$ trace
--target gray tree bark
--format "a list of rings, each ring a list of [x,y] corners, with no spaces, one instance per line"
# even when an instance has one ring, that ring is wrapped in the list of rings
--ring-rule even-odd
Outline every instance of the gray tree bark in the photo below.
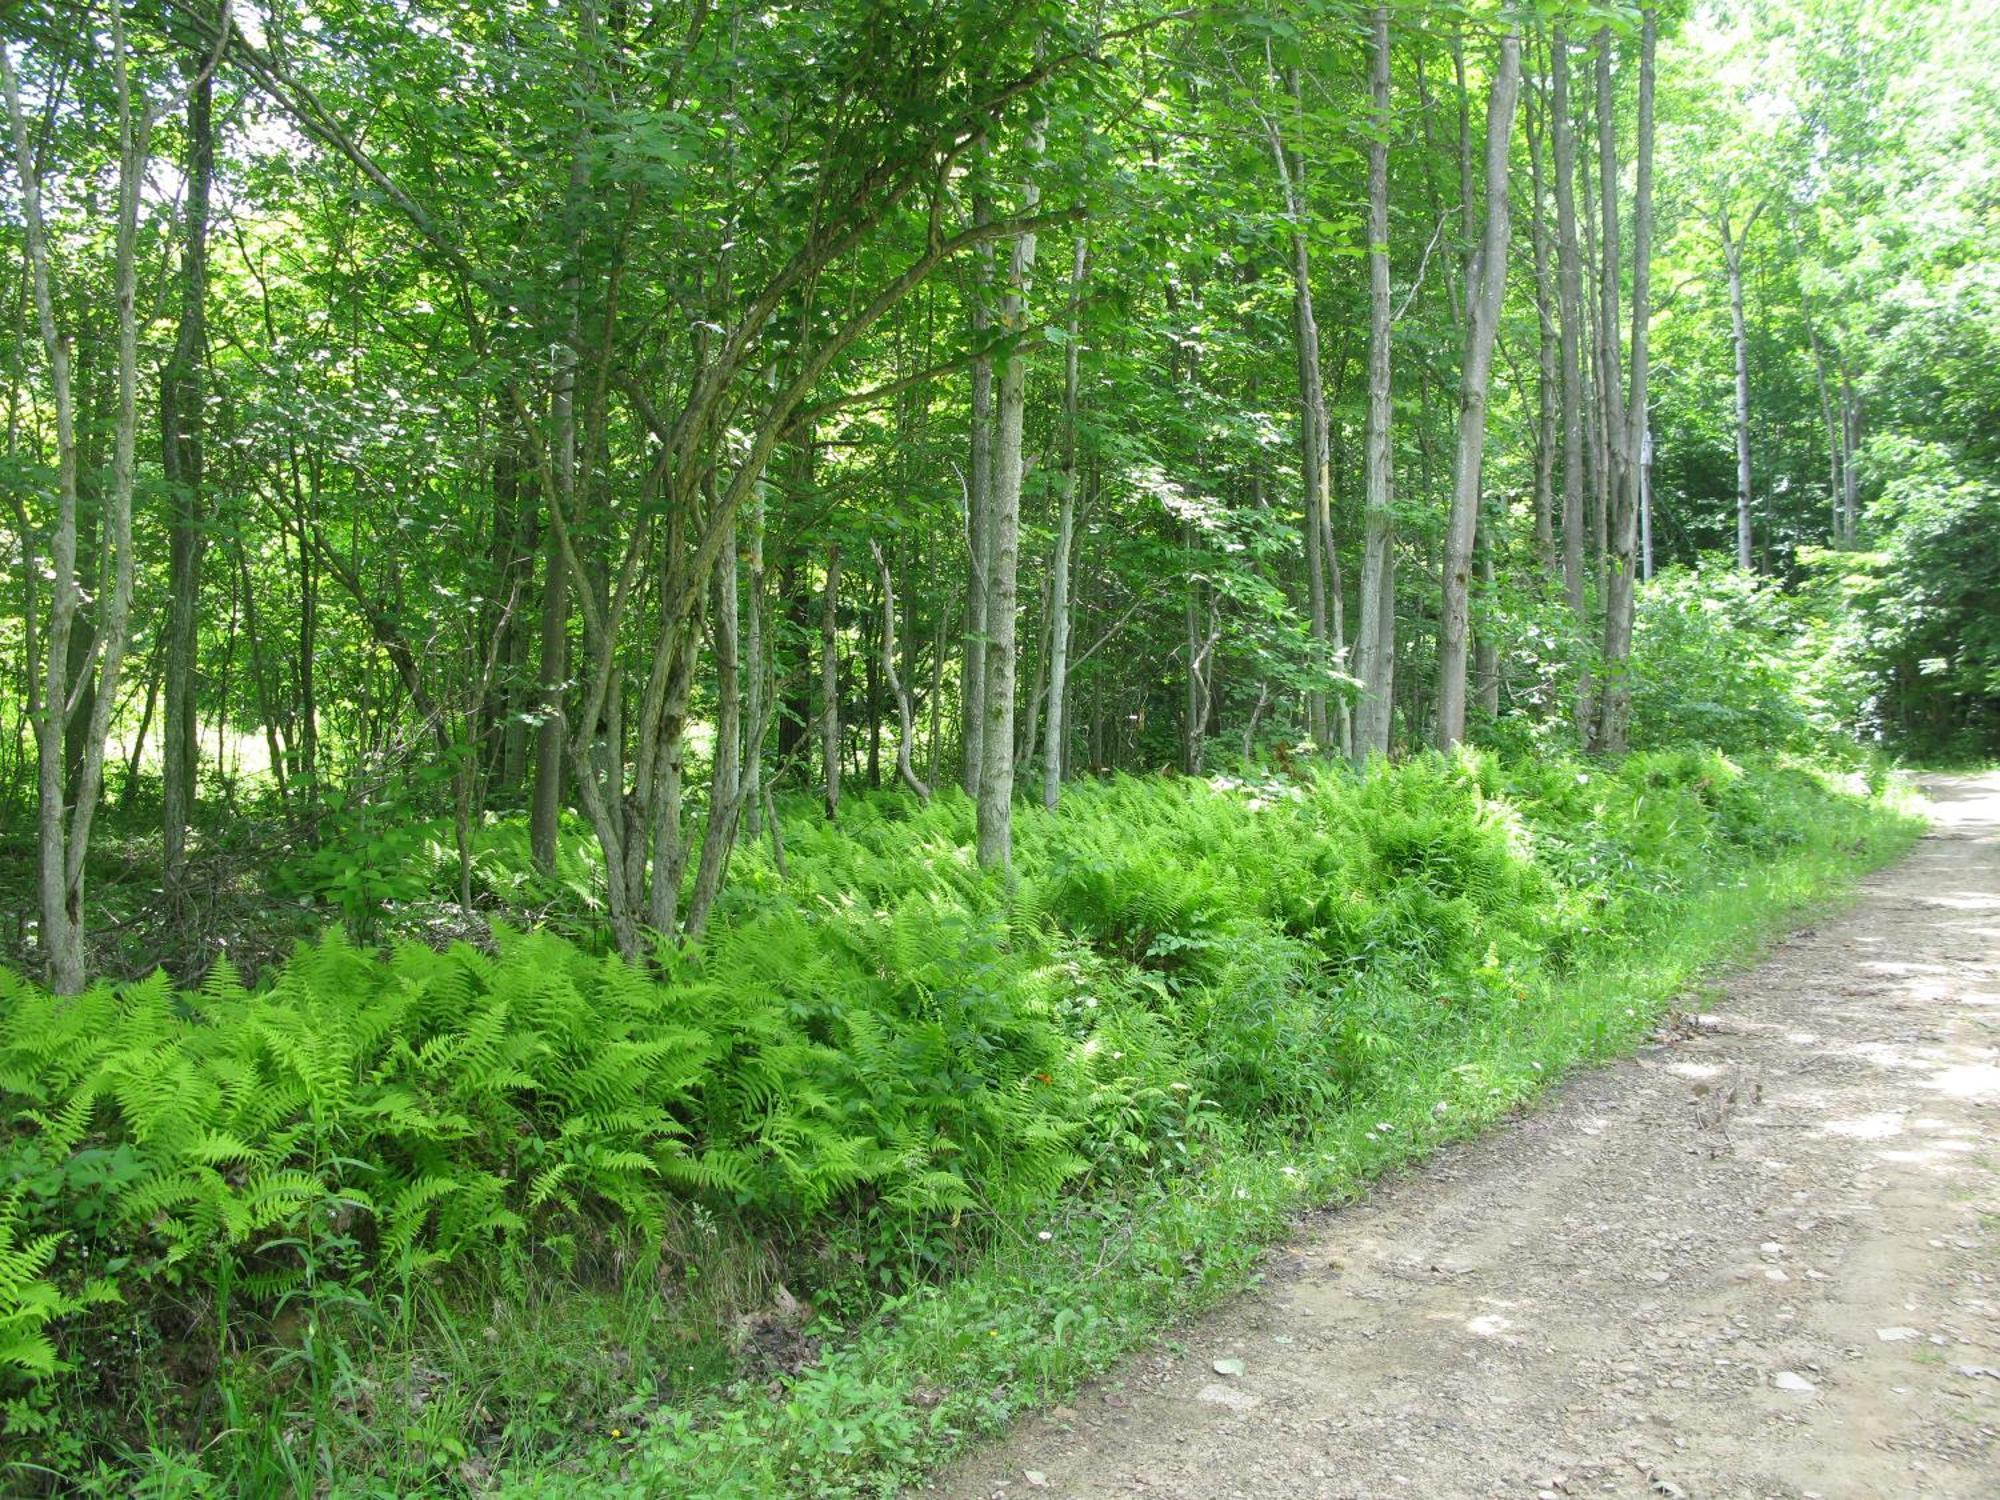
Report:
[[[1441,749],[1457,745],[1465,736],[1471,564],[1480,499],[1488,395],[1498,320],[1504,291],[1510,227],[1508,180],[1510,140],[1520,81],[1520,34],[1511,28],[1501,40],[1498,61],[1489,93],[1484,170],[1486,198],[1484,228],[1468,290],[1465,351],[1462,366],[1453,491],[1445,538],[1444,591],[1440,622],[1436,738]]]
[[[1846,509],[1843,470],[1845,447],[1843,424],[1837,417],[1832,399],[1825,351],[1819,336],[1810,293],[1800,275],[1800,312],[1814,366],[1816,391],[1827,442],[1829,470],[1829,496],[1830,529],[1835,546],[1852,546],[1855,539]]]
[[[898,712],[899,730],[896,757],[897,773],[902,782],[922,800],[927,802],[931,795],[930,787],[916,775],[912,760],[914,717],[910,695],[896,665],[896,607],[893,577],[879,545],[871,540],[870,547],[877,569],[882,593],[880,659],[882,674],[890,689]]]
[[[995,427],[991,518],[991,565],[987,579],[987,652],[977,820],[977,857],[985,869],[1008,869],[1011,859],[1011,815],[1014,777],[1015,697],[1020,509],[1023,474],[1023,427],[1027,360],[1019,342],[1027,327],[1027,304],[1037,247],[1036,234],[1025,231],[1014,238],[1000,314],[1001,327],[1011,340],[1000,374]],[[1042,155],[1045,120],[1038,114],[1028,130],[1027,153],[1032,163]],[[1022,192],[1022,215],[1032,217],[1040,205],[1040,187],[1031,175]]]
[[[73,665],[70,652],[83,592],[78,570],[78,452],[69,337],[58,328],[40,173],[8,49],[0,48],[0,76],[22,195],[24,245],[39,331],[49,366],[57,445],[57,515],[50,556],[50,606],[41,697],[37,706],[39,939],[50,989],[61,995],[81,992],[86,978],[83,901],[92,823],[100,801],[106,744],[127,648],[135,574],[132,518],[137,420],[138,325],[136,309],[138,216],[151,129],[158,116],[133,86],[121,6],[111,12],[118,151],[118,189],[112,279],[117,334],[115,419],[110,480],[102,501],[103,522],[93,575],[109,579],[99,605],[92,659]],[[65,732],[88,696],[74,794],[66,798]]]
[[[1067,741],[1066,695],[1072,630],[1071,579],[1078,487],[1077,430],[1080,377],[1080,309],[1088,267],[1088,230],[1080,226],[1075,238],[1070,285],[1070,305],[1064,363],[1063,428],[1057,535],[1050,600],[1049,690],[1042,773],[1042,799],[1044,807],[1053,810],[1059,802]]]
[[[1613,38],[1608,25],[1598,30],[1595,60],[1599,238],[1597,403],[1595,416],[1601,428],[1597,505],[1593,520],[1598,566],[1600,600],[1609,593],[1609,521],[1628,456],[1623,452],[1623,379],[1619,308],[1621,262],[1614,90],[1611,69]]]
[[[745,628],[745,654],[748,679],[745,721],[749,729],[744,748],[740,793],[742,816],[751,837],[762,833],[763,748],[775,692],[770,676],[765,622],[766,596],[764,539],[765,503],[761,487],[753,494],[748,507],[749,542],[747,580],[750,605]]]
[[[1552,136],[1559,294],[1563,434],[1562,561],[1565,596],[1580,625],[1585,618],[1584,420],[1587,400],[1581,361],[1581,345],[1584,329],[1581,262],[1574,195],[1576,163],[1568,77],[1568,38],[1560,27],[1551,37]]]
[[[1645,505],[1650,298],[1650,266],[1657,12],[1649,7],[1643,13],[1638,97],[1632,251],[1632,311],[1629,395],[1623,416],[1626,463],[1618,492],[1608,573],[1599,746],[1607,754],[1622,754],[1627,747],[1632,690],[1629,669],[1635,618],[1635,544],[1641,513]]]
[[[1283,191],[1288,224],[1296,367],[1299,385],[1301,465],[1304,497],[1310,636],[1321,654],[1330,654],[1328,590],[1325,577],[1327,544],[1330,538],[1328,424],[1306,224],[1307,212],[1304,161],[1298,149],[1284,140],[1281,126],[1272,115],[1263,118]],[[1316,687],[1307,693],[1308,731],[1315,745],[1323,750],[1331,745],[1326,691]],[[1302,114],[1299,74],[1288,69],[1284,84],[1295,115]]]
[[[169,602],[165,650],[163,748],[163,884],[170,900],[178,900],[184,872],[187,830],[193,807],[198,756],[195,705],[195,665],[202,552],[205,319],[209,214],[213,166],[212,79],[198,56],[188,64],[198,75],[188,95],[186,228],[181,263],[181,304],[176,343],[161,383],[162,466],[169,493]]]
[[[1726,203],[1717,210],[1717,225],[1723,249],[1730,304],[1734,365],[1734,431],[1737,466],[1737,508],[1736,553],[1738,567],[1746,571],[1754,568],[1753,491],[1747,325],[1742,270],[1743,237],[1748,233],[1762,207],[1753,212],[1741,235],[1735,233]]]
[[[1531,229],[1537,320],[1537,408],[1533,518],[1535,547],[1539,564],[1546,570],[1555,560],[1554,478],[1559,406],[1557,317],[1550,268],[1550,237],[1547,231],[1542,141],[1544,133],[1535,108],[1538,91],[1530,91],[1525,114],[1531,173]]]
[[[820,625],[820,668],[821,690],[820,731],[824,810],[828,821],[837,820],[842,778],[837,608],[841,566],[840,548],[837,543],[830,547],[825,576]]]
[[[961,692],[963,761],[962,783],[967,796],[977,798],[983,771],[983,738],[987,717],[988,603],[992,550],[993,433],[993,361],[983,347],[991,328],[990,294],[994,254],[990,244],[980,246],[974,255],[971,319],[975,349],[971,370],[969,465],[966,478],[967,600]],[[984,223],[991,219],[991,206],[982,189],[975,198],[975,221]]]
[[[1475,634],[1473,675],[1478,706],[1489,721],[1498,718],[1502,685],[1500,655],[1497,642],[1488,628]],[[1497,584],[1493,542],[1490,533],[1496,518],[1489,512],[1480,516],[1475,539],[1475,547],[1479,576],[1478,596],[1482,610],[1491,609],[1496,592]]]
[[[581,279],[574,268],[563,281],[563,304],[568,314],[564,336],[555,349],[555,372],[551,402],[551,449],[545,469],[543,489],[548,510],[539,634],[537,724],[535,739],[535,777],[530,810],[530,840],[532,860],[544,877],[554,873],[569,759],[569,726],[566,719],[571,568],[563,531],[577,514],[578,433],[575,405],[580,318]],[[574,264],[580,263],[581,231],[576,221],[588,182],[587,126],[579,113],[566,193]],[[579,27],[586,41],[595,37],[596,21],[595,0],[587,0],[579,9]],[[579,95],[588,91],[592,65],[587,55],[579,60]]]
[[[739,646],[740,609],[736,526],[731,525],[724,556],[712,574],[711,628],[716,679],[715,742],[710,789],[701,850],[683,927],[693,937],[703,931],[725,877],[743,801],[743,700]]]
[[[1388,133],[1390,126],[1390,37],[1388,5],[1377,5],[1373,10],[1370,56],[1371,101],[1375,124],[1368,141],[1370,324],[1364,452],[1364,532],[1356,664],[1362,692],[1356,715],[1355,754],[1359,759],[1388,754],[1392,713],[1394,649],[1393,521],[1392,511],[1391,296],[1388,239]]]

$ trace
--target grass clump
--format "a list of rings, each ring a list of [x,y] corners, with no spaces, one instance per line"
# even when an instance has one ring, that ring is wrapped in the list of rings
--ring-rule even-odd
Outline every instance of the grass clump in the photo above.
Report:
[[[1462,755],[1296,777],[1120,779],[1071,788],[1059,814],[1023,813],[1011,886],[977,871],[966,800],[879,798],[788,830],[788,878],[748,851],[708,941],[638,971],[550,932],[496,932],[492,950],[365,949],[329,934],[250,989],[222,964],[192,993],[155,978],[58,1002],[18,978],[1,978],[0,1331],[10,1483],[178,1493],[874,1494],[1022,1406],[1064,1391],[1151,1328],[1238,1285],[1284,1217],[1517,1105],[1563,1067],[1626,1045],[1698,969],[1913,837],[1914,822],[1809,770],[1677,751],[1634,755],[1617,766]]]

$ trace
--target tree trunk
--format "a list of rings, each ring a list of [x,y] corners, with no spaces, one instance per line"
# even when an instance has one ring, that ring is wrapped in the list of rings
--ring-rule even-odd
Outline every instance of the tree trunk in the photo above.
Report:
[[[1550,251],[1546,220],[1542,136],[1536,105],[1539,90],[1529,94],[1525,117],[1531,172],[1531,228],[1537,322],[1537,408],[1533,518],[1536,557],[1541,568],[1548,570],[1555,561],[1554,480],[1559,402],[1556,317],[1550,269]]]
[[[1286,145],[1278,121],[1266,116],[1267,133],[1283,189],[1288,224],[1296,367],[1299,386],[1301,467],[1305,507],[1306,558],[1311,639],[1322,658],[1330,657],[1328,602],[1324,554],[1330,533],[1329,509],[1330,463],[1327,447],[1328,424],[1317,323],[1311,283],[1304,162],[1298,148]],[[1326,749],[1330,743],[1326,692],[1317,686],[1307,693],[1308,731],[1316,747]],[[1287,70],[1285,84],[1295,117],[1304,114],[1298,70]]]
[[[1498,718],[1501,692],[1500,654],[1490,625],[1484,625],[1474,635],[1474,680],[1478,705],[1489,722]],[[1496,590],[1496,572],[1493,543],[1490,533],[1495,517],[1489,512],[1480,516],[1474,542],[1479,572],[1479,596],[1482,613],[1493,609]]]
[[[993,260],[992,246],[981,245],[974,256],[971,318],[975,350],[971,370],[969,466],[965,484],[967,557],[966,620],[961,692],[963,753],[962,784],[967,796],[977,798],[983,774],[983,736],[987,720],[987,679],[990,576],[993,546],[993,364],[984,347],[991,330],[990,292]],[[982,189],[975,197],[975,220],[990,221],[991,206]]]
[[[1394,629],[1391,403],[1391,316],[1387,161],[1390,101],[1390,54],[1389,7],[1378,4],[1372,16],[1371,99],[1376,125],[1368,140],[1370,323],[1367,412],[1364,448],[1364,534],[1357,647],[1357,675],[1362,685],[1357,715],[1355,754],[1359,759],[1388,754],[1392,713]]]
[[[1564,593],[1580,626],[1585,622],[1584,420],[1587,400],[1582,371],[1581,346],[1583,332],[1582,275],[1574,197],[1576,165],[1568,76],[1569,39],[1560,27],[1551,37],[1552,124],[1557,233],[1563,438],[1562,554]]]
[[[1719,208],[1717,221],[1724,255],[1730,302],[1734,365],[1734,429],[1737,475],[1736,559],[1738,567],[1746,571],[1754,567],[1752,513],[1753,505],[1747,327],[1741,261],[1742,243],[1733,233],[1727,205]]]
[[[1599,183],[1597,208],[1600,220],[1599,311],[1599,416],[1604,434],[1598,510],[1595,519],[1601,596],[1607,593],[1610,563],[1609,521],[1629,458],[1623,450],[1623,377],[1619,335],[1620,233],[1617,199],[1619,178],[1616,151],[1614,86],[1611,71],[1613,40],[1609,26],[1599,29],[1595,61]]]
[[[912,745],[914,734],[914,715],[910,696],[896,665],[896,600],[892,575],[878,543],[871,541],[870,546],[877,568],[882,595],[880,656],[881,672],[888,685],[897,709],[899,729],[896,753],[896,768],[899,779],[923,801],[928,802],[931,789],[915,773],[912,761]]]
[[[266,748],[275,787],[281,808],[288,804],[288,780],[277,728],[276,693],[272,686],[258,626],[256,595],[250,573],[247,554],[240,532],[233,540],[236,569],[244,601],[245,629],[250,652],[251,672],[260,719],[265,729]]]
[[[1846,511],[1844,482],[1842,476],[1845,447],[1843,425],[1836,417],[1828,375],[1827,359],[1819,337],[1811,299],[1800,267],[1800,311],[1814,367],[1816,391],[1827,443],[1829,471],[1828,501],[1831,537],[1836,547],[1851,547],[1855,541]]]
[[[1640,504],[1639,519],[1641,558],[1639,575],[1642,581],[1650,582],[1654,574],[1653,514],[1652,510],[1654,446],[1649,422],[1643,433],[1638,465],[1639,493]]]
[[[589,126],[580,108],[576,114],[565,198],[565,218],[573,264],[562,280],[562,309],[567,322],[555,349],[551,412],[552,438],[542,486],[549,513],[541,615],[535,785],[530,813],[531,853],[537,868],[546,876],[554,871],[567,767],[583,782],[594,773],[575,753],[573,730],[587,736],[596,725],[571,726],[566,717],[570,591],[573,585],[584,598],[587,625],[590,579],[575,576],[576,550],[566,545],[566,530],[578,516],[579,437],[576,404],[581,326],[583,240],[582,211],[588,185]],[[580,48],[576,61],[578,98],[587,96],[594,79],[595,60],[589,49],[598,32],[595,0],[586,0],[577,8]]]
[[[980,864],[987,869],[1008,869],[1011,858],[1011,809],[1013,789],[1018,567],[1026,360],[1017,340],[1027,329],[1027,305],[1037,245],[1034,232],[1015,236],[1000,314],[1003,331],[1013,339],[1000,372],[995,429],[986,627],[987,649],[977,822],[977,853]],[[1027,148],[1031,160],[1041,156],[1046,121],[1038,114],[1030,127]],[[1040,203],[1039,185],[1031,176],[1022,193],[1024,217],[1034,215]]]
[[[1436,737],[1440,747],[1449,749],[1465,737],[1471,563],[1481,492],[1482,464],[1491,369],[1505,280],[1509,237],[1508,166],[1511,132],[1520,81],[1520,35],[1515,28],[1503,36],[1488,103],[1485,158],[1485,224],[1468,292],[1465,354],[1462,366],[1453,490],[1445,541],[1443,610],[1440,622]]]
[[[764,544],[765,502],[761,485],[753,494],[749,508],[748,588],[750,604],[745,633],[745,650],[748,687],[745,721],[749,730],[744,749],[739,801],[748,831],[753,838],[762,833],[763,752],[772,686],[768,664],[765,619],[766,600]]]
[[[742,689],[738,648],[740,616],[736,527],[731,525],[723,559],[711,574],[713,655],[716,678],[715,744],[709,797],[702,846],[683,927],[690,937],[702,933],[725,878],[743,801],[744,775]]]
[[[685,733],[700,636],[693,621],[680,636],[674,664],[670,669],[654,742],[650,787],[639,805],[626,811],[623,844],[626,895],[630,916],[636,916],[643,896],[649,924],[657,935],[672,935],[679,922],[680,889],[690,847],[683,831]],[[611,913],[620,953],[630,960],[639,957],[638,934],[629,916],[623,921],[615,907]],[[604,779],[609,795],[616,796],[623,789],[624,773],[614,750]],[[614,747],[621,743],[622,733],[615,720],[606,741]],[[641,764],[635,769],[635,782],[648,774],[641,735]],[[652,823],[648,831],[642,821],[649,802]],[[646,867],[649,844],[652,864],[649,872]]]
[[[92,572],[109,578],[108,592],[99,601],[96,661],[72,673],[70,646],[82,593],[77,567],[79,498],[75,408],[70,379],[70,340],[58,328],[39,170],[10,55],[0,47],[0,72],[22,198],[24,244],[41,338],[48,363],[57,445],[57,522],[51,549],[51,597],[43,685],[37,721],[40,939],[49,985],[58,995],[79,993],[85,982],[83,895],[92,821],[100,799],[105,748],[127,647],[134,574],[132,510],[137,414],[137,223],[152,113],[135,106],[121,6],[111,10],[118,131],[118,196],[112,281],[117,327],[117,394],[112,463],[100,545],[109,553]],[[73,798],[65,798],[65,741],[72,698],[81,700],[90,689]]]
[[[828,821],[837,820],[841,788],[842,767],[840,758],[841,736],[837,611],[841,566],[840,547],[836,543],[830,546],[825,573],[820,625],[820,730],[824,809]]]
[[[1071,573],[1077,503],[1078,471],[1077,434],[1080,385],[1080,314],[1088,267],[1088,226],[1080,226],[1075,237],[1070,284],[1068,336],[1065,344],[1061,468],[1059,479],[1058,524],[1050,600],[1049,691],[1043,765],[1042,802],[1051,811],[1058,805],[1064,772],[1068,730],[1066,699],[1072,630]]]
[[[208,223],[213,166],[212,84],[203,57],[195,56],[185,65],[196,77],[186,105],[187,153],[186,235],[182,251],[179,324],[174,351],[161,378],[162,473],[168,487],[169,598],[164,686],[163,763],[163,883],[170,902],[178,902],[184,869],[186,838],[196,790],[197,739],[195,705],[195,666],[202,545],[205,322]]]
[[[1604,642],[1605,661],[1599,746],[1607,754],[1622,754],[1627,747],[1632,689],[1628,670],[1635,619],[1635,535],[1644,501],[1649,343],[1653,138],[1657,12],[1651,8],[1644,10],[1641,36],[1632,253],[1633,271],[1630,388],[1624,415],[1626,464],[1613,529]]]
[[[1852,371],[1843,357],[1841,373],[1842,426],[1844,442],[1842,466],[1843,512],[1844,527],[1850,539],[1856,535],[1858,527],[1859,491],[1858,483],[1860,450],[1862,440],[1863,406],[1853,384]]]

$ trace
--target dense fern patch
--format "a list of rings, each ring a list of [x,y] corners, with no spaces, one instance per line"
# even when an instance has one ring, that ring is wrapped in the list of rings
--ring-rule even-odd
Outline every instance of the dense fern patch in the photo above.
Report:
[[[191,993],[155,977],[62,1000],[0,972],[0,1371],[14,1478],[118,1474],[134,1449],[204,1448],[219,1429],[295,1455],[294,1483],[330,1482],[348,1460],[393,1469],[399,1485],[471,1485],[490,1463],[560,1439],[582,1394],[546,1374],[541,1415],[510,1409],[504,1381],[458,1405],[384,1386],[375,1369],[449,1328],[548,1303],[552,1286],[613,1300],[654,1331],[629,1338],[625,1385],[679,1420],[689,1380],[727,1379],[743,1331],[712,1327],[703,1359],[668,1368],[674,1339],[758,1307],[780,1276],[829,1316],[864,1316],[1068,1204],[1107,1202],[1225,1155],[1307,1137],[1416,1049],[1476,1057],[1484,1038],[1524,1024],[1525,980],[1641,944],[1682,894],[1866,809],[1809,772],[1676,752],[1633,756],[1618,767],[1557,761],[1507,765],[1474,754],[1300,778],[1122,779],[1072,788],[1059,815],[1023,815],[1010,887],[977,871],[968,803],[881,798],[791,829],[788,876],[748,852],[709,940],[638,970],[547,931],[496,930],[493,949],[364,948],[332,932],[249,989],[225,962]],[[402,1435],[355,1461],[298,1432],[400,1407]],[[712,1287],[729,1245],[755,1260],[726,1295]],[[252,1479],[225,1441],[203,1460],[239,1488]],[[141,1427],[128,1414],[133,1389],[150,1393]]]

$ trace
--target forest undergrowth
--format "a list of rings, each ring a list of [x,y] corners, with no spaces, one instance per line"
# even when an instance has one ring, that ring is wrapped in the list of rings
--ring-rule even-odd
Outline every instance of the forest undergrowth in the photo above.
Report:
[[[977,868],[971,802],[884,795],[850,803],[836,827],[791,809],[783,872],[746,843],[710,934],[637,968],[546,925],[446,949],[331,931],[247,984],[226,960],[188,991],[157,975],[60,999],[0,970],[0,1357],[8,1489],[107,1494],[878,1495],[1020,1408],[1054,1399],[1166,1321],[1241,1286],[1290,1213],[1356,1193],[1372,1176],[1522,1106],[1565,1067],[1633,1044],[1702,974],[1907,845],[1920,824],[1879,786],[1798,763],[1659,750],[1613,763],[1458,752],[1369,770],[1113,779],[1073,786],[1058,813],[1019,815],[1011,884]],[[481,845],[480,880],[588,927],[588,859],[566,860],[558,889],[531,893],[515,831],[497,824]]]

